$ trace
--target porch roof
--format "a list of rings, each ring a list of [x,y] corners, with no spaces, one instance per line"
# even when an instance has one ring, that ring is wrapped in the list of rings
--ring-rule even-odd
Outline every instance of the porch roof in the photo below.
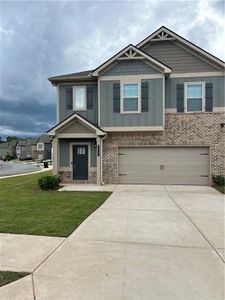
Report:
[[[53,127],[49,130],[47,132],[49,136],[53,136],[57,135],[57,131],[62,128],[67,124],[68,124],[72,121],[78,120],[79,121],[84,125],[89,128],[93,131],[94,131],[97,136],[103,136],[106,134],[103,130],[96,126],[86,119],[77,113],[74,113],[68,117]]]

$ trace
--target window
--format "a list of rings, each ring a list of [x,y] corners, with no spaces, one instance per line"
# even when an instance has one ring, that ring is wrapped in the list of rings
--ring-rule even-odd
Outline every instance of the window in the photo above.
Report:
[[[125,83],[127,84],[123,84],[122,95],[122,112],[125,113],[135,113],[139,112],[139,84],[137,83]]]
[[[44,150],[44,143],[37,143],[37,150],[42,151]]]
[[[185,99],[186,103],[185,108],[186,106],[186,112],[201,112],[205,110],[205,83],[203,82],[195,82],[193,83],[185,83]]]
[[[77,154],[80,155],[85,155],[85,147],[78,147],[77,150]]]
[[[74,86],[73,89],[73,107],[75,111],[85,111],[87,109],[86,96],[86,87],[84,86]]]

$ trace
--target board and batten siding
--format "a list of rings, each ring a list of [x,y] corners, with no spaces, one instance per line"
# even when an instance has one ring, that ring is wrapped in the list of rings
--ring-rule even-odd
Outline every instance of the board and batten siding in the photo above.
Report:
[[[77,111],[77,113],[92,123],[96,125],[97,125],[98,121],[98,95],[97,84],[92,84],[93,88],[93,109],[88,109],[85,111]],[[72,110],[67,110],[66,99],[66,90],[68,87],[72,87],[74,85],[59,85],[59,122],[63,120],[76,111]],[[77,83],[76,84],[76,85],[81,86],[87,86],[87,84]]]
[[[96,167],[96,152],[95,141],[92,139],[60,139],[59,142],[59,166],[62,167],[71,167],[70,156],[70,144],[73,143],[91,143],[91,167]]]
[[[129,126],[132,127],[143,126],[163,126],[163,79],[158,78],[154,79],[142,80],[144,81],[148,81],[149,85],[149,95],[148,99],[149,103],[149,107],[148,112],[125,114],[117,113],[113,112],[113,83],[120,81],[100,81],[100,107],[101,105],[100,114],[100,127],[125,127]]]
[[[176,44],[172,41],[163,41],[155,42],[146,44],[140,49],[172,68],[173,73],[184,73],[203,72],[218,71],[217,68],[202,60],[193,54],[179,46],[178,41]],[[222,70],[222,66],[220,69]]]
[[[223,76],[218,76],[213,77],[200,77],[178,78],[167,78],[165,81],[165,107],[168,108],[176,108],[177,104],[176,95],[176,90],[177,84],[184,84],[184,82],[198,82],[203,81],[207,83],[212,83],[213,87],[213,107],[224,107],[225,105],[225,77]]]
[[[107,76],[124,75],[128,75],[147,74],[159,74],[160,72],[148,64],[141,60],[124,60],[126,61],[121,61],[114,65],[110,68],[107,68],[107,70],[102,72],[101,76]]]

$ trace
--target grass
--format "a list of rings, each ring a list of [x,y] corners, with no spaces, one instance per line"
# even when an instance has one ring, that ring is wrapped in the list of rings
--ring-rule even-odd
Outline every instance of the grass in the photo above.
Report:
[[[215,186],[215,189],[224,194],[225,194],[225,186]]]
[[[106,200],[111,193],[107,192],[69,192],[47,191],[41,191],[37,183],[38,179],[43,176],[50,175],[50,171],[18,177],[1,179],[0,184],[0,232],[5,233],[26,234],[35,235],[52,236],[67,237],[95,210]]]
[[[2,271],[0,271],[0,287],[1,287],[12,282],[22,278],[25,276],[29,275],[29,273],[19,272]]]

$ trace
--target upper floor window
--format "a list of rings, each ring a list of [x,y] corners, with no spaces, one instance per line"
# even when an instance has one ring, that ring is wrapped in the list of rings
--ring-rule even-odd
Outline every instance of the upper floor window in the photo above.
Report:
[[[44,143],[37,143],[37,150],[42,151],[44,150]]]
[[[86,91],[86,87],[84,86],[74,86],[73,89],[73,109],[76,111],[83,111],[87,110],[87,106]]]
[[[135,113],[139,112],[139,84],[137,83],[124,83],[122,87],[122,106],[121,104],[122,111],[120,112],[125,113]]]
[[[190,83],[185,83],[185,104],[186,112],[201,112],[205,111],[205,83],[203,82],[194,82]]]

